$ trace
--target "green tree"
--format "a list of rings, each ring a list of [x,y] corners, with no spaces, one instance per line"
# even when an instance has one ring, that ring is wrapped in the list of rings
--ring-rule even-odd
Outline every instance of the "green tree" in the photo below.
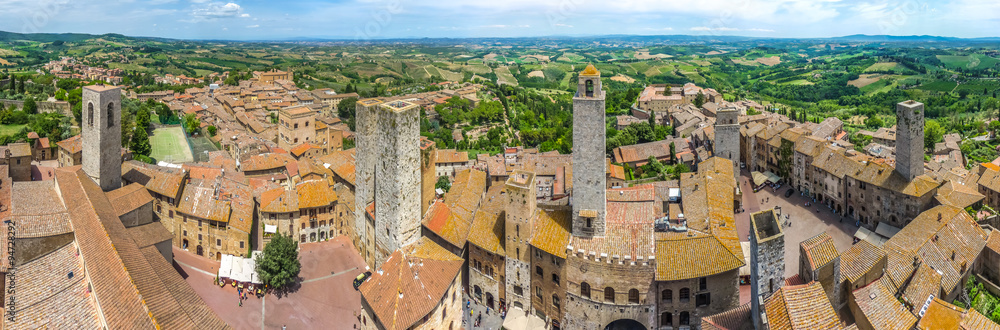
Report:
[[[989,128],[994,136],[995,138],[997,133],[999,129],[1000,131],[1000,121],[998,121],[994,120],[989,123]]]
[[[291,236],[278,233],[271,240],[264,248],[262,252],[256,259],[256,269],[262,282],[267,286],[274,289],[281,289],[294,282],[298,277],[301,266],[298,256],[297,243]]]
[[[451,184],[449,178],[446,176],[441,176],[436,183],[435,186],[436,189],[441,189],[446,192],[450,191]]]
[[[674,142],[671,142],[669,146],[669,150],[670,160],[671,164],[675,164],[677,163],[676,154],[676,147]]]
[[[704,94],[703,94],[700,90],[693,101],[693,103],[695,106],[700,108],[706,102]]]
[[[38,110],[37,105],[34,99],[29,97],[24,102],[23,107],[23,111],[24,111],[29,114],[37,114]]]
[[[937,142],[940,141],[945,133],[945,129],[939,124],[937,120],[927,120],[925,123],[924,133],[924,137],[925,149],[932,150]]]
[[[347,120],[355,117],[356,103],[359,100],[355,97],[350,97],[342,100],[337,104],[338,116],[342,119]]]
[[[184,121],[184,125],[185,129],[188,134],[194,134],[198,129],[200,125],[199,119],[192,113],[185,115]]]
[[[148,136],[147,129],[142,127],[136,127],[133,133],[130,144],[130,148],[133,153],[137,155],[149,156],[151,152],[151,147]]]
[[[213,125],[211,126],[206,127],[206,129],[209,135],[214,137],[216,135],[217,131],[217,127]]]
[[[883,126],[884,124],[883,120],[879,117],[875,116],[872,116],[867,118],[864,122],[866,127],[871,129],[875,129]]]

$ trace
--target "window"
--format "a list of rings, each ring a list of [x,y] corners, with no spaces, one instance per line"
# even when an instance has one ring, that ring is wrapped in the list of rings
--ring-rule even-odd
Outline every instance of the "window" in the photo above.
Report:
[[[696,307],[700,307],[709,305],[711,301],[710,298],[710,293],[706,292],[707,293],[702,293],[697,295],[696,298]]]
[[[661,314],[660,319],[660,326],[672,326],[672,314],[669,312],[665,312]]]
[[[687,288],[682,288],[679,293],[679,298],[680,302],[684,303],[689,302],[690,296],[690,290]]]
[[[541,267],[540,266],[536,266],[536,274],[539,275],[543,275],[543,271]]]
[[[581,285],[581,296],[585,298],[590,299],[591,295],[590,294],[590,285],[586,282],[582,282]]]
[[[514,289],[514,294],[518,296],[523,296],[523,289],[519,286],[515,286]]]
[[[699,291],[702,291],[707,290],[707,278],[703,277],[699,279]]]
[[[293,126],[293,128],[297,129],[298,127],[298,123],[295,123]]]
[[[552,303],[555,308],[558,309],[560,308],[560,304],[559,299],[556,295],[553,295],[552,298]]]
[[[203,223],[202,220],[198,220],[198,226],[201,227],[202,227]]]
[[[88,103],[88,125],[92,127],[93,126],[94,116],[94,108],[92,103]]]
[[[221,246],[221,239],[217,239],[217,246]]]
[[[560,280],[558,275],[554,273],[552,275],[552,281],[558,285]]]
[[[198,236],[198,240],[201,241],[202,239],[202,234],[199,234]]]
[[[629,292],[629,303],[634,304],[638,304],[639,302],[639,291],[636,289],[630,289]]]
[[[592,226],[592,219],[590,218],[586,218],[586,228],[591,228]]]
[[[240,241],[240,249],[244,249],[245,247],[245,243],[244,241]]]
[[[540,299],[542,299],[542,290],[540,286],[536,286],[536,296]]]
[[[183,236],[186,236],[184,237],[188,236],[188,234],[186,230],[183,231]]]
[[[114,109],[114,105],[113,103],[109,103],[107,107],[107,127],[110,127],[109,128],[114,126],[114,115],[113,111]]]
[[[668,289],[661,291],[661,300],[668,303],[672,302],[672,290]]]
[[[680,315],[679,320],[680,318],[680,325],[684,326],[689,325],[690,322],[689,317],[689,312],[688,312],[684,311],[686,312],[681,312]]]
[[[604,291],[604,300],[607,302],[614,303],[615,301],[615,292],[613,288],[611,287],[606,287]]]

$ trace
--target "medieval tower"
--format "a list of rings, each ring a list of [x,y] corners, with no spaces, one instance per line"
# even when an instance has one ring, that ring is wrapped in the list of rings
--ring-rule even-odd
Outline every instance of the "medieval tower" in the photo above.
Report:
[[[95,180],[104,191],[110,191],[121,187],[121,147],[121,91],[119,87],[101,85],[83,86],[82,95],[83,105],[82,124],[82,137],[83,157],[82,162],[84,171]]]
[[[419,106],[403,101],[394,101],[378,105],[375,130],[377,137],[374,182],[375,239],[377,248],[376,263],[378,267],[393,252],[405,245],[416,241],[420,238],[421,214],[421,156],[419,133]]]
[[[506,263],[506,276],[504,285],[506,290],[506,301],[513,306],[519,305],[526,311],[531,310],[531,291],[530,281],[532,274],[530,270],[530,244],[536,213],[537,193],[534,173],[520,170],[515,170],[508,179],[505,186],[506,202],[505,213],[506,239],[505,243]]]
[[[378,143],[375,133],[377,106],[383,102],[378,99],[363,99],[356,102],[355,171],[356,182],[355,187],[355,231],[357,239],[355,243],[369,267],[376,267],[374,259],[375,253],[374,236],[373,238],[374,225],[367,212],[368,206],[374,202],[375,180],[375,161],[378,157],[375,151]]]
[[[784,275],[785,271],[784,256],[784,234],[773,209],[752,213],[751,218],[750,244],[751,248],[751,312],[756,329],[767,329],[762,326],[762,322],[766,322],[766,317],[761,317],[764,312],[763,305],[764,301],[783,286],[785,280]]]
[[[912,100],[908,100],[897,104],[896,108],[897,120],[896,145],[896,171],[906,179],[911,180],[918,176],[922,175],[924,170],[924,104]]]
[[[740,135],[739,112],[736,108],[729,107],[718,110],[715,125],[715,139],[713,148],[715,156],[728,159],[733,162],[734,170],[734,175],[738,180],[740,173],[739,162],[740,164]]]
[[[605,236],[606,190],[606,177],[607,165],[605,156],[606,140],[605,105],[605,93],[602,89],[600,72],[592,65],[588,65],[579,75],[578,90],[573,99],[573,151],[572,156],[573,166],[572,217],[573,215],[572,234],[579,237]]]

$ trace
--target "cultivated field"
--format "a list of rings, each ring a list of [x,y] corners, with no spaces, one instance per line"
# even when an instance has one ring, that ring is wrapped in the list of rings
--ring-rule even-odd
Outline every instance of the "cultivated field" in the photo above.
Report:
[[[164,161],[174,163],[193,162],[193,155],[185,137],[181,127],[167,127],[155,129],[149,138],[152,149],[151,157],[158,161]]]

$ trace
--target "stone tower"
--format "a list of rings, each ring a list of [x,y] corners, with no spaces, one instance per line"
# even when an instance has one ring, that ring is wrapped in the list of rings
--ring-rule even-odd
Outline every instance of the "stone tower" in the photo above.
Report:
[[[537,193],[534,173],[520,170],[515,170],[508,179],[505,186],[506,201],[505,212],[505,226],[506,238],[505,245],[506,261],[505,268],[506,276],[505,285],[507,302],[512,305],[519,303],[525,311],[531,311],[530,260],[530,243],[532,236],[533,224],[536,214],[536,199]]]
[[[604,236],[605,230],[606,188],[606,176],[607,166],[605,152],[606,144],[605,93],[602,89],[600,72],[592,65],[588,65],[584,71],[579,74],[578,90],[573,99],[573,151],[572,155],[573,167],[572,213],[573,217],[572,235],[580,237]]]
[[[896,145],[896,171],[909,181],[918,176],[922,175],[924,171],[924,104],[912,100],[908,100],[897,104],[896,108],[897,120]]]
[[[751,218],[752,229],[750,233],[751,253],[751,311],[756,329],[764,329],[761,325],[764,301],[783,286],[785,269],[784,258],[784,237],[782,229],[773,209],[752,213]]]
[[[435,196],[435,185],[437,180],[435,164],[436,162],[436,143],[425,137],[420,137],[421,163],[421,215],[425,214],[430,205],[433,203]]]
[[[356,180],[355,189],[355,232],[357,236],[357,246],[363,256],[370,267],[374,268],[374,244],[372,235],[368,231],[369,227],[374,227],[368,220],[366,212],[367,206],[375,201],[375,162],[378,157],[376,150],[378,143],[375,131],[377,112],[377,106],[383,102],[378,99],[363,99],[356,102],[355,171]]]
[[[81,126],[82,130],[82,151],[83,157],[82,162],[84,171],[97,182],[104,191],[110,191],[121,187],[121,92],[120,87],[100,85],[84,86],[82,92],[83,110]]]
[[[717,112],[715,127],[714,155],[718,157],[729,159],[733,162],[734,170],[734,176],[738,179],[740,172],[739,164],[740,160],[740,137],[739,110],[732,107],[725,107]]]
[[[420,238],[421,204],[421,188],[419,122],[419,106],[405,101],[393,101],[378,105],[375,132],[377,139],[374,180],[375,214],[375,236],[379,254],[376,257],[376,263],[379,267],[389,254],[405,245],[416,241]]]

